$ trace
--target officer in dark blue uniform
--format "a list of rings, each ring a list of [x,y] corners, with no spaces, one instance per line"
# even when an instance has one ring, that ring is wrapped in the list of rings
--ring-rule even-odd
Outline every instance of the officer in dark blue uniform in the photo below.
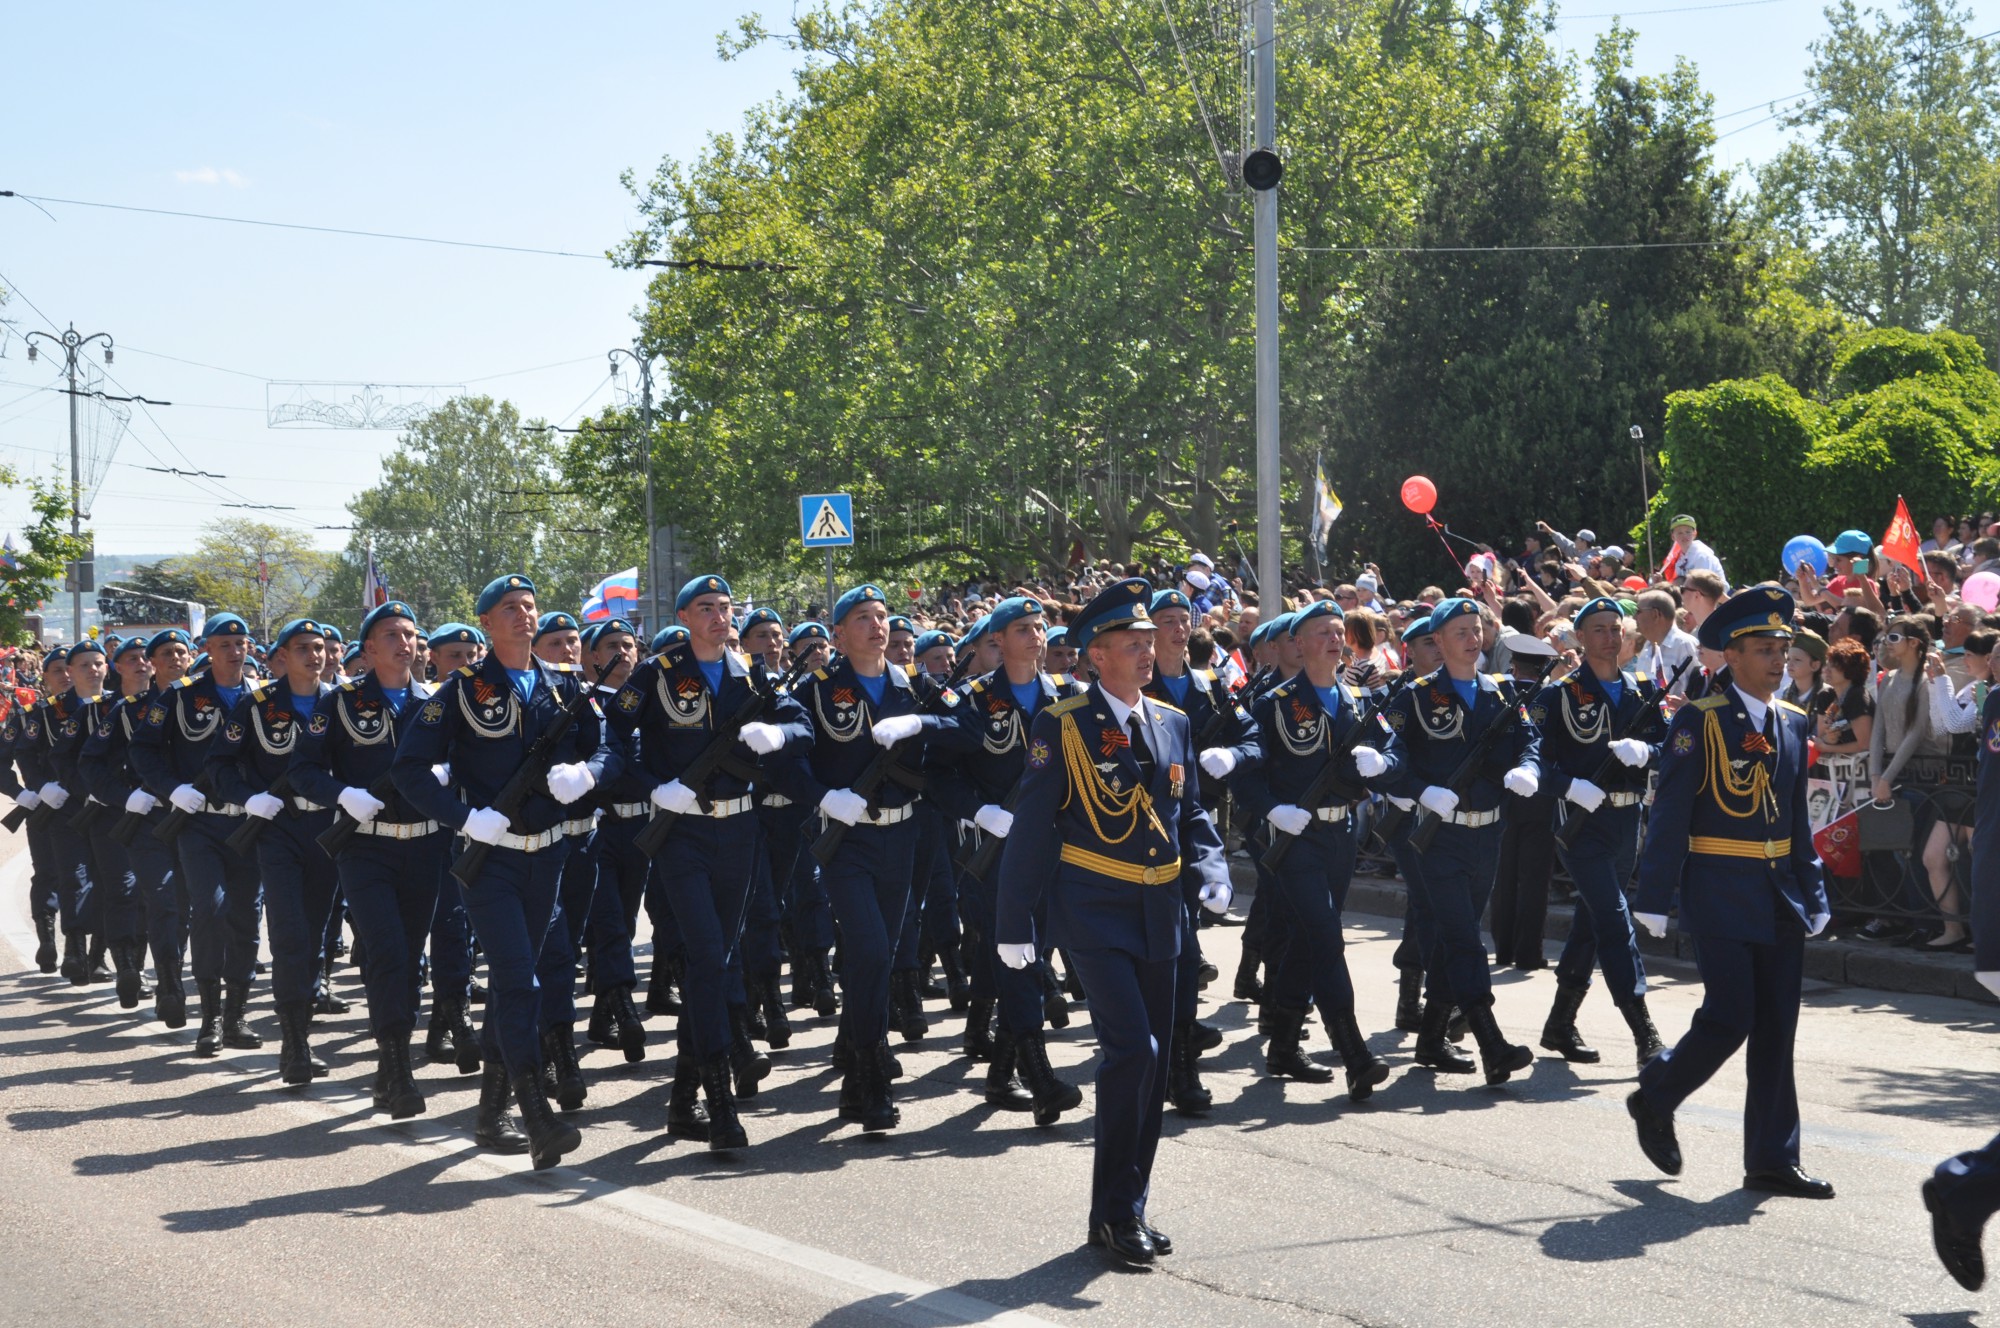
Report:
[[[453,1064],[462,1075],[479,1071],[481,1064],[477,1033],[470,1024],[469,1009],[474,960],[470,926],[461,892],[448,872],[448,835],[433,854],[438,868],[439,886],[429,930],[429,969],[433,1000],[426,1030],[425,1054],[431,1064]],[[450,621],[433,629],[427,638],[429,683],[476,662],[485,653],[485,636],[477,627]],[[509,1132],[514,1128],[501,1111],[495,1118]],[[505,1096],[504,1066],[495,1089]],[[377,779],[386,776],[386,761]]]
[[[588,917],[588,987],[594,998],[587,1036],[594,1045],[619,1049],[629,1063],[642,1060],[645,1053],[646,1033],[632,996],[637,980],[633,952],[633,929],[644,894],[649,865],[633,843],[650,814],[650,780],[634,763],[591,795],[601,815],[582,852],[596,873]],[[585,667],[598,692],[599,706],[607,711],[637,662],[637,637],[629,621],[614,618],[591,624],[581,634]]]
[[[792,957],[793,1007],[813,1008],[824,975],[816,970],[813,959],[821,959],[831,941],[830,930],[817,948],[801,944],[797,929],[797,894],[801,878],[810,890],[812,861],[804,851],[802,831],[803,810],[776,787],[779,779],[774,766],[765,769],[754,790],[763,849],[753,887],[753,911],[757,892],[768,888],[779,934]],[[786,632],[780,614],[766,606],[748,612],[739,627],[739,645],[767,681],[775,685],[785,672]],[[764,971],[746,973],[747,994],[754,1027],[760,1023],[767,1042],[775,1050],[789,1045],[791,1032],[775,957],[768,955]],[[830,928],[823,898],[817,901],[821,928]]]
[[[1420,855],[1406,851],[1410,820],[1401,834],[1406,850],[1397,857],[1409,884],[1429,979],[1428,999],[1414,1055],[1418,1063],[1448,1073],[1469,1073],[1475,1067],[1445,1041],[1451,1005],[1460,1007],[1478,1042],[1487,1083],[1497,1085],[1533,1062],[1531,1049],[1506,1042],[1494,1014],[1490,975],[1479,923],[1494,882],[1505,799],[1533,797],[1540,782],[1537,733],[1518,702],[1511,701],[1495,678],[1477,672],[1482,630],[1476,606],[1467,599],[1446,599],[1435,607],[1429,619],[1444,665],[1395,695],[1385,715],[1404,747],[1405,762],[1385,787],[1388,792],[1419,803],[1443,820],[1428,851]],[[1495,725],[1509,726],[1496,735],[1497,747],[1464,790],[1445,787],[1465,759]]]
[[[72,808],[77,808],[77,795],[83,795],[72,822],[86,822],[91,855],[99,870],[93,886],[99,897],[104,931],[117,975],[120,1007],[132,1010],[148,992],[143,983],[147,936],[145,909],[150,898],[130,852],[109,833],[123,819],[130,783],[111,789],[103,756],[117,732],[115,715],[151,691],[151,671],[144,652],[145,638],[135,637],[115,644],[111,663],[116,683],[96,708],[75,760]],[[121,743],[119,766],[123,766]]]
[[[1045,643],[1045,608],[1038,599],[1011,596],[998,604],[985,621],[1000,646],[1002,662],[998,670],[970,682],[941,745],[948,749],[951,772],[934,786],[942,813],[951,818],[962,855],[969,864],[989,836],[1009,837],[1015,820],[1004,804],[1013,798],[1026,767],[1030,733],[1038,713],[1086,689],[1068,677],[1043,672],[1039,663]],[[960,884],[960,902],[971,962],[965,1050],[970,1059],[988,1061],[985,1100],[1003,1110],[1033,1110],[1037,1124],[1050,1124],[1082,1103],[1080,1090],[1058,1078],[1047,1058],[1041,985],[1032,970],[1015,970],[1000,964],[993,946],[998,871],[989,869],[985,881],[965,871]],[[998,1009],[998,1036],[991,1030]]]
[[[125,891],[126,864],[121,852],[108,861],[98,859],[96,837],[72,821],[88,799],[77,767],[85,739],[94,734],[101,718],[117,697],[104,691],[108,664],[102,644],[88,637],[68,651],[69,688],[44,713],[44,733],[49,780],[40,790],[60,856],[70,867],[62,882],[61,901],[65,929],[86,938],[85,981],[101,981],[105,956],[114,952],[120,960],[119,995],[124,1008],[134,1008],[141,979],[132,951],[124,944],[131,936],[113,937],[107,930],[106,904],[110,897]]]
[[[435,695],[417,706],[416,722],[400,737],[390,772],[396,789],[421,814],[492,848],[476,883],[462,888],[472,926],[489,966],[489,993],[480,1039],[487,1064],[503,1061],[530,1140],[534,1168],[550,1167],[582,1141],[574,1127],[554,1116],[545,1091],[537,960],[554,916],[557,886],[568,839],[569,806],[623,770],[623,744],[604,724],[593,701],[565,734],[542,784],[511,817],[491,806],[541,734],[585,693],[578,673],[538,661],[532,649],[537,622],[534,584],[522,573],[499,576],[482,590],[476,607],[492,653],[446,678]]]
[[[888,1048],[890,967],[910,894],[915,851],[914,794],[905,784],[887,776],[867,795],[852,787],[875,764],[877,751],[906,747],[885,760],[915,771],[927,735],[941,727],[939,715],[928,713],[909,672],[886,661],[888,610],[880,587],[862,585],[842,594],[830,614],[840,657],[802,680],[794,692],[812,727],[812,740],[792,763],[786,791],[796,801],[819,809],[822,826],[837,820],[847,828],[835,853],[820,873],[840,934],[843,1007],[834,1055],[844,1072],[839,1113],[872,1133],[894,1128],[901,1120],[890,1093],[891,1059]],[[939,694],[955,704],[958,696],[946,688]]]
[[[769,805],[776,814],[790,813],[796,822],[791,835],[797,849],[789,855],[793,865],[780,902],[784,925],[791,938],[791,1009],[812,1009],[822,1018],[832,1017],[838,1011],[838,1000],[827,957],[835,941],[831,909],[817,862],[806,848],[819,831],[815,809],[798,804],[780,785],[784,777],[774,769],[774,784],[760,791],[760,805]],[[802,662],[808,673],[825,662],[832,638],[822,623],[808,621],[795,625],[786,635],[787,669]],[[785,855],[783,837],[769,837],[775,853],[774,862]],[[767,837],[773,829],[766,821]]]
[[[571,807],[564,829],[571,842],[559,879],[555,915],[538,957],[537,978],[541,993],[540,1008],[544,1069],[553,1076],[552,1089],[565,1110],[577,1109],[587,1098],[587,1088],[576,1054],[573,1033],[577,1015],[575,997],[579,950],[586,937],[590,907],[596,883],[595,863],[589,856],[589,837],[594,824],[594,796]],[[532,647],[535,659],[552,666],[581,673],[581,629],[574,615],[560,611],[543,612],[538,621]],[[634,1019],[638,1054],[643,1057],[644,1027]]]
[[[1758,586],[1728,598],[1700,626],[1702,647],[1725,652],[1730,687],[1684,705],[1675,716],[1665,747],[1632,909],[1636,920],[1660,936],[1677,891],[1681,929],[1696,939],[1696,958],[1705,988],[1703,1003],[1681,1041],[1645,1066],[1628,1103],[1643,1151],[1663,1172],[1679,1174],[1681,1161],[1672,1114],[1748,1040],[1744,1188],[1808,1198],[1833,1198],[1833,1185],[1802,1172],[1793,1047],[1800,1002],[1805,938],[1824,928],[1830,914],[1807,812],[1807,713],[1773,696],[1784,676],[1795,602],[1777,587]]]
[[[320,681],[328,645],[317,621],[298,618],[282,626],[274,638],[270,659],[280,674],[272,683],[253,685],[233,709],[208,755],[210,785],[219,800],[244,806],[245,814],[271,823],[257,837],[254,851],[262,882],[271,953],[272,992],[281,1031],[280,1074],[283,1082],[302,1085],[327,1072],[326,1064],[311,1053],[308,1036],[328,923],[339,884],[335,865],[313,839],[332,823],[331,806],[290,790],[295,782],[286,777],[302,732],[310,727],[322,694],[334,689]]]
[[[1222,842],[1195,792],[1196,754],[1186,715],[1144,697],[1154,658],[1149,584],[1133,577],[1103,589],[1069,624],[1070,634],[1100,679],[1087,692],[1042,709],[1030,729],[1027,772],[1000,867],[995,938],[1001,960],[1022,969],[1046,946],[1061,945],[1083,982],[1102,1055],[1098,1076],[1089,1240],[1120,1262],[1140,1266],[1172,1251],[1172,1243],[1144,1218],[1158,1139],[1175,1007],[1175,976],[1186,917],[1178,884],[1186,868],[1202,875],[1201,902],[1214,913],[1227,910],[1230,888]],[[1048,935],[1039,935],[1033,920],[1044,897],[1048,903]]]
[[[400,740],[413,726],[417,708],[431,696],[431,688],[412,677],[419,626],[409,605],[392,599],[369,612],[356,635],[370,667],[364,677],[325,692],[292,742],[288,766],[294,787],[309,806],[340,810],[356,827],[334,861],[357,941],[367,958],[362,970],[370,1025],[377,1047],[377,1069],[372,1088],[374,1105],[399,1120],[422,1113],[426,1106],[414,1079],[409,1047],[420,997],[419,962],[436,908],[436,896],[448,836],[434,818],[397,795],[389,774]],[[267,834],[259,843],[260,855],[272,836]],[[504,1077],[499,1092],[504,1109]]]
[[[226,845],[242,816],[242,806],[205,792],[207,756],[246,689],[244,665],[250,643],[247,626],[238,615],[224,613],[207,619],[202,640],[208,670],[184,677],[149,704],[131,742],[129,760],[150,792],[191,818],[174,843],[190,904],[192,965],[203,1010],[196,1055],[213,1056],[223,1047],[254,1050],[262,1045],[243,1018],[258,950],[260,891],[256,863]]]
[[[1421,1031],[1424,959],[1415,919],[1414,891],[1407,891],[1402,935],[1392,957],[1399,974],[1399,990],[1395,1022],[1399,1030],[1413,1033]],[[1400,638],[1405,648],[1405,670],[1395,681],[1408,682],[1436,671],[1442,664],[1431,629],[1429,614],[1418,615],[1405,627]],[[1407,812],[1415,805],[1412,799],[1391,799]],[[1400,856],[1392,846],[1392,856],[1397,858],[1400,871]]]
[[[1231,986],[1233,998],[1258,1004],[1263,996],[1258,970],[1274,971],[1281,957],[1285,938],[1271,932],[1271,919],[1276,890],[1274,879],[1262,865],[1262,849],[1268,845],[1268,826],[1257,821],[1245,832],[1245,845],[1254,861],[1258,888],[1252,896],[1240,942],[1239,965]],[[1279,670],[1274,663],[1264,663],[1254,671],[1238,694],[1238,704],[1247,710],[1253,709],[1255,700],[1293,675]],[[1294,614],[1286,612],[1260,623],[1251,633],[1250,644],[1254,659],[1259,650],[1275,658],[1271,640],[1288,633]]]
[[[61,686],[43,693],[23,724],[24,739],[15,752],[30,805],[31,853],[39,833],[42,858],[49,864],[48,879],[37,894],[46,896],[48,911],[61,928],[63,944],[60,972],[74,986],[92,982],[89,925],[78,904],[89,902],[92,866],[86,859],[88,841],[68,830],[60,813],[69,791],[62,785],[53,756],[74,719],[77,702],[68,671],[68,651],[58,648],[62,653]]]
[[[1334,601],[1324,599],[1293,615],[1289,630],[1301,647],[1302,671],[1252,702],[1257,758],[1240,763],[1230,780],[1246,815],[1267,822],[1273,836],[1292,839],[1280,866],[1272,871],[1276,926],[1290,938],[1265,990],[1260,1022],[1270,1030],[1267,1071],[1306,1082],[1330,1082],[1332,1072],[1306,1058],[1299,1046],[1308,1003],[1314,999],[1343,1062],[1351,1100],[1365,1101],[1390,1072],[1370,1052],[1355,1015],[1353,986],[1345,960],[1342,914],[1356,859],[1356,804],[1367,796],[1369,780],[1393,778],[1401,759],[1400,746],[1378,717],[1369,732],[1354,734],[1364,712],[1359,698],[1339,680],[1345,616]],[[1314,801],[1312,791],[1337,751],[1343,785],[1332,799]]]
[[[1583,654],[1583,665],[1562,681],[1545,687],[1529,706],[1540,732],[1545,795],[1558,800],[1558,824],[1585,817],[1569,846],[1557,845],[1581,901],[1556,968],[1557,995],[1541,1037],[1541,1046],[1575,1062],[1596,1063],[1600,1057],[1578,1035],[1574,1019],[1591,983],[1593,968],[1601,964],[1612,998],[1634,1034],[1638,1063],[1645,1064],[1664,1049],[1646,1006],[1646,977],[1624,891],[1636,861],[1647,773],[1667,729],[1659,688],[1642,673],[1619,666],[1625,612],[1616,600],[1600,597],[1587,602],[1574,618],[1573,630]],[[1599,774],[1608,759],[1612,762],[1610,775]]]

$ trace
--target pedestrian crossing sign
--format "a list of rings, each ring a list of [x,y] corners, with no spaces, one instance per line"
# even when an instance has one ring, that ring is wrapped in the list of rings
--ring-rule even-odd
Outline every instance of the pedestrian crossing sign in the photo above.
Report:
[[[808,548],[826,548],[854,545],[851,494],[819,494],[800,496],[800,523],[802,543]]]

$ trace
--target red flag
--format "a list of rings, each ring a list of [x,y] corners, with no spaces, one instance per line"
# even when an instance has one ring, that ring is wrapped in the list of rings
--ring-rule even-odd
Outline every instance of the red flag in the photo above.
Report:
[[[1813,844],[1827,873],[1839,877],[1855,877],[1860,875],[1862,863],[1858,831],[1858,813],[1850,810],[1813,834]]]
[[[1662,581],[1667,582],[1672,582],[1679,557],[1683,547],[1677,543],[1672,543],[1670,547],[1670,551],[1663,563],[1660,574]]]
[[[1918,533],[1904,499],[1899,495],[1894,516],[1881,542],[1883,555],[1903,564],[1927,582],[1928,574],[1920,553],[1920,542]]]

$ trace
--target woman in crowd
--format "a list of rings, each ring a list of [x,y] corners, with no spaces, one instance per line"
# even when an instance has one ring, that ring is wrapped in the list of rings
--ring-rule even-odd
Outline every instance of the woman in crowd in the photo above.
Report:
[[[1931,635],[1923,620],[1907,615],[1893,619],[1880,639],[1879,660],[1886,671],[1877,688],[1876,719],[1869,745],[1869,772],[1872,798],[1880,806],[1899,796],[1921,809],[1924,805],[1915,791],[1898,787],[1904,770],[1913,758],[1945,756],[1948,740],[1932,724],[1931,710],[1922,671],[1931,646]],[[1918,823],[1918,836],[1923,845],[1922,860],[1933,900],[1945,920],[1937,937],[1926,943],[1926,948],[1950,949],[1959,947],[1969,935],[1962,921],[1963,903],[1949,867],[1950,827],[1935,816]],[[1893,925],[1878,927],[1879,919],[1869,927],[1878,939],[1894,930]]]

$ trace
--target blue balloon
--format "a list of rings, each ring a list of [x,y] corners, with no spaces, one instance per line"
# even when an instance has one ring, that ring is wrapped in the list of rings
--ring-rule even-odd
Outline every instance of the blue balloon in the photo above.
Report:
[[[1825,578],[1829,569],[1828,550],[1820,540],[1809,534],[1802,534],[1793,538],[1786,543],[1781,554],[1781,571],[1784,576],[1794,576],[1802,563],[1810,565],[1818,577]]]

